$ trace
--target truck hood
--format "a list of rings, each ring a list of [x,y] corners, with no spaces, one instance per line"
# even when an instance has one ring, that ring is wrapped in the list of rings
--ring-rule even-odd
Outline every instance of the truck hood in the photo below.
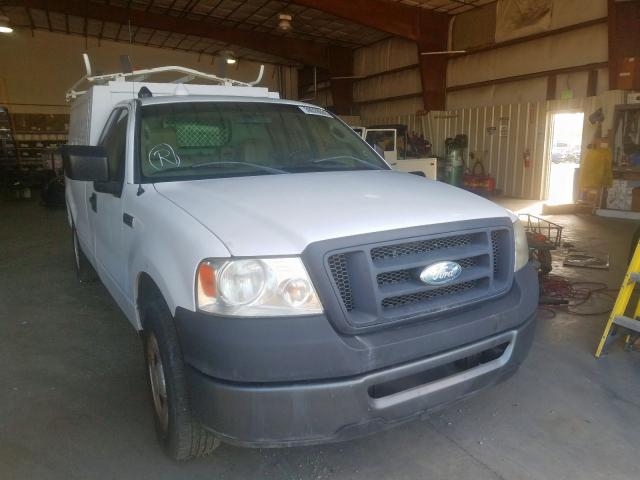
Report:
[[[234,256],[298,255],[310,244],[317,241],[360,234],[418,226],[467,220],[511,216],[506,210],[483,198],[454,187],[414,175],[393,171],[351,171],[272,175],[189,181],[155,183],[155,188],[160,194],[187,212],[222,241]]]

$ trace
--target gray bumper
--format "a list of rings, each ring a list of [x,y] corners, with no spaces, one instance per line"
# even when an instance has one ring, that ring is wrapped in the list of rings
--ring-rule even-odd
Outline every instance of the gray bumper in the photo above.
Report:
[[[239,383],[217,380],[188,367],[188,379],[192,406],[198,419],[227,442],[249,446],[282,446],[305,445],[345,440],[361,436],[393,426],[416,417],[429,410],[464,397],[503,380],[513,374],[530,349],[535,327],[534,314],[518,327],[473,343],[425,358],[358,376],[327,381],[268,383]],[[467,369],[457,367],[464,359],[476,357],[483,352],[493,352],[489,359]]]
[[[403,325],[355,335],[343,335],[334,327],[328,314],[297,317],[241,318],[213,316],[178,308],[174,317],[185,361],[192,368],[208,377],[232,384],[291,384],[301,382],[320,382],[330,379],[356,378],[392,367],[409,363],[478,342],[501,333],[519,329],[536,311],[538,300],[538,273],[532,268],[525,268],[515,274],[513,288],[502,297],[482,302],[464,310],[444,311],[436,317],[427,317]]]

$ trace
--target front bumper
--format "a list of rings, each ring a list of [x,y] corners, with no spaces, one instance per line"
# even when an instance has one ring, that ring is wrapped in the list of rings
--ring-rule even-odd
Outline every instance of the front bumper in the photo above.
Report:
[[[334,442],[363,436],[410,420],[434,408],[462,398],[505,379],[514,373],[530,349],[535,327],[535,314],[520,327],[462,347],[412,362],[351,378],[324,381],[271,384],[246,384],[215,380],[190,367],[187,374],[192,406],[197,418],[224,441],[245,446],[267,447],[305,445]],[[482,352],[494,352],[487,360],[467,369],[455,367],[467,358],[475,358]]]
[[[325,443],[358,437],[404,422],[438,406],[454,401],[505,379],[515,371],[526,355],[532,342],[538,298],[537,272],[528,266],[516,273],[511,290],[503,296],[460,311],[452,311],[401,326],[358,335],[344,335],[337,331],[326,316],[254,318],[225,318],[176,309],[175,321],[186,365],[191,404],[197,419],[227,442],[249,446],[286,446]],[[470,359],[467,368],[458,368]],[[484,359],[477,363],[478,353]]]

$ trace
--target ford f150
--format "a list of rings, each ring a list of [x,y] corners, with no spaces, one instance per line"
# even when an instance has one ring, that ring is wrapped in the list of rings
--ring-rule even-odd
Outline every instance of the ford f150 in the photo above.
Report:
[[[249,446],[307,445],[353,438],[396,425],[505,379],[516,370],[531,346],[538,293],[537,272],[529,265],[526,237],[517,217],[495,204],[457,188],[392,169],[362,138],[324,108],[282,99],[262,88],[246,85],[184,85],[132,82],[117,78],[97,82],[85,92],[74,92],[69,145],[64,150],[67,207],[78,274],[83,282],[97,274],[143,340],[158,437],[171,458],[185,459],[211,452],[220,441]]]

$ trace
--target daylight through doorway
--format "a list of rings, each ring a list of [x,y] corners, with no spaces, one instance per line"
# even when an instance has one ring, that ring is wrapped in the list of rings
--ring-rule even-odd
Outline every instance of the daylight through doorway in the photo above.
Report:
[[[568,204],[573,203],[575,173],[580,163],[584,113],[557,113],[552,115],[549,184],[547,200],[549,204]]]

